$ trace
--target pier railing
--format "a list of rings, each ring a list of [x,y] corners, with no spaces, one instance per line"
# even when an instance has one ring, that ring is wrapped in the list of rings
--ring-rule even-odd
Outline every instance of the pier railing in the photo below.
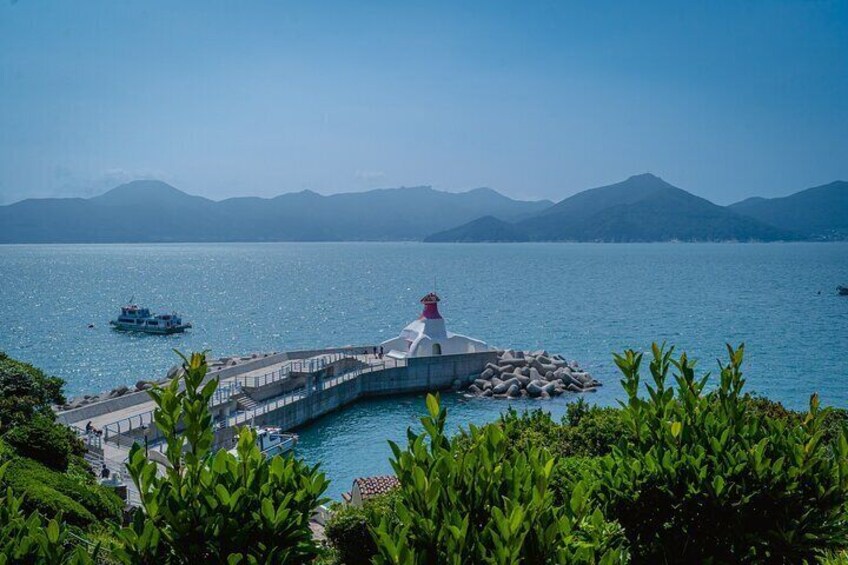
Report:
[[[226,403],[228,401],[234,396],[242,392],[242,383],[236,380],[220,386],[215,391],[212,398],[209,403],[211,407]]]
[[[219,421],[219,425],[234,426],[249,424],[257,417],[302,399],[314,391],[325,390],[356,378],[364,374],[393,368],[406,366],[407,360],[386,357],[378,360],[373,360],[341,370],[330,377],[308,379],[304,385],[272,399],[260,403],[254,408],[238,411]],[[362,361],[362,356],[346,352],[338,352],[313,358],[293,361],[278,370],[263,374],[237,377],[217,390],[209,406],[216,406],[224,403],[246,388],[262,386],[288,378],[293,372],[316,373],[343,359],[348,358]],[[141,443],[147,438],[148,443],[159,441],[161,435],[153,422],[154,411],[150,410],[124,418],[104,426],[102,440],[121,447],[128,447],[137,442]]]
[[[102,453],[103,448],[102,444],[103,440],[102,436],[98,433],[94,431],[86,431],[85,429],[72,425],[69,427],[76,435],[80,440],[82,440],[88,450],[98,451]]]
[[[407,363],[405,359],[384,358],[375,362],[350,368],[334,375],[335,376],[316,379],[283,395],[261,403],[254,408],[237,412],[227,418],[225,425],[231,427],[250,424],[258,417],[303,399],[310,395],[313,391],[326,390],[359,377],[364,374],[400,367],[405,367]]]
[[[288,366],[284,366],[275,371],[271,371],[260,375],[244,375],[235,377],[236,381],[239,382],[242,387],[252,388],[256,388],[268,385],[288,378],[291,372],[290,367]]]

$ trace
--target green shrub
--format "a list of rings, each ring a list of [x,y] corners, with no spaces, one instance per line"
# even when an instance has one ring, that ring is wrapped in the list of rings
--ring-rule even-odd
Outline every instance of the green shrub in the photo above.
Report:
[[[27,484],[39,484],[69,498],[78,503],[95,517],[100,520],[120,521],[124,505],[120,498],[111,490],[92,481],[88,483],[82,482],[77,478],[52,471],[31,460],[21,458],[13,461],[10,467],[10,473],[23,477]]]
[[[378,549],[371,534],[372,529],[377,527],[383,519],[397,521],[394,508],[397,498],[395,492],[375,497],[366,501],[361,507],[348,504],[339,505],[335,507],[332,515],[326,526],[325,533],[328,541],[335,551],[339,562],[348,565],[370,564]]]
[[[68,466],[69,458],[81,448],[79,440],[66,426],[54,423],[52,419],[40,414],[35,414],[29,421],[17,425],[5,434],[3,439],[14,448],[21,455],[36,460],[53,469],[64,472]]]
[[[10,488],[5,491],[5,496],[0,496],[0,565],[18,563],[60,565],[68,564],[79,565],[94,565],[99,548],[94,546],[93,551],[90,555],[86,547],[72,546],[65,524],[59,516],[46,522],[36,513],[24,514],[23,498],[14,495]],[[4,481],[5,474],[9,466],[9,462],[0,465],[0,484]]]
[[[28,511],[36,511],[50,519],[62,513],[66,522],[75,526],[86,528],[104,521],[119,521],[122,515],[123,503],[115,494],[108,489],[96,484],[89,474],[82,478],[75,474],[71,475],[52,470],[34,460],[20,456],[0,441],[0,462],[7,461],[8,469],[3,484],[9,487],[19,496],[23,496],[23,508]]]
[[[581,399],[568,405],[567,412],[561,423],[555,422],[549,413],[540,409],[518,413],[512,408],[501,416],[499,424],[503,429],[511,449],[518,451],[523,451],[532,446],[544,446],[554,454],[566,457],[590,457],[607,454],[626,431],[618,409],[592,406]]]
[[[626,434],[627,430],[622,420],[620,410],[608,407],[589,406],[582,398],[576,402],[569,404],[566,415],[563,420],[562,434],[557,444],[559,454],[563,456],[591,457],[603,455],[609,453],[614,445]]]
[[[355,565],[368,564],[376,553],[376,545],[371,535],[367,512],[363,507],[346,504],[339,506],[334,512],[331,518],[326,525],[325,534],[330,545],[335,549],[339,562],[348,565]]]
[[[157,464],[148,460],[138,443],[130,451],[128,470],[139,491],[144,512],[135,512],[133,523],[117,533],[122,547],[112,554],[127,563],[192,563],[203,560],[209,563],[303,563],[311,561],[318,553],[308,524],[312,511],[326,500],[322,496],[328,484],[322,472],[290,456],[265,457],[257,448],[255,431],[247,428],[240,430],[236,456],[223,449],[212,453],[214,435],[209,403],[217,385],[216,378],[202,385],[207,369],[205,354],[196,353],[184,359],[185,387],[182,391],[179,376],[164,388],[155,387],[149,392],[155,403],[154,422],[166,440],[165,455],[169,464],[161,476]]]
[[[528,446],[525,452],[511,449],[501,426],[471,427],[458,438],[448,439],[444,432],[446,413],[435,396],[429,395],[427,401],[429,416],[421,419],[425,432],[417,435],[408,430],[408,447],[404,451],[391,442],[393,454],[391,462],[400,483],[395,507],[398,520],[383,519],[375,533],[378,552],[374,562],[415,564],[446,563],[611,563],[625,561],[619,527],[606,521],[598,510],[592,511],[583,483],[577,483],[567,505],[556,506],[549,482],[555,461],[543,448]]]
[[[647,398],[641,398],[640,368],[643,355],[630,350],[614,359],[625,377],[621,380],[628,397],[621,414],[628,432],[607,457],[603,457],[597,487],[608,517],[623,524],[636,563],[760,562],[783,563],[814,562],[822,554],[848,546],[848,443],[843,430],[831,444],[822,440],[824,419],[814,395],[808,412],[799,420],[779,415],[777,407],[755,408],[742,394],[744,382],[741,371],[744,350],[728,348],[730,361],[721,367],[719,388],[707,394],[703,392],[708,377],[695,378],[694,364],[684,354],[673,360],[672,351],[653,345]],[[667,386],[668,374],[673,369],[676,387]]]

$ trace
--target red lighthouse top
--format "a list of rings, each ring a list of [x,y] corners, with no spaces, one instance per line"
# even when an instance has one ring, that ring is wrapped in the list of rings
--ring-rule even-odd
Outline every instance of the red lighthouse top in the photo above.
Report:
[[[429,319],[440,319],[442,318],[438,310],[437,303],[441,300],[434,292],[430,292],[419,301],[424,305],[424,309],[420,318]]]

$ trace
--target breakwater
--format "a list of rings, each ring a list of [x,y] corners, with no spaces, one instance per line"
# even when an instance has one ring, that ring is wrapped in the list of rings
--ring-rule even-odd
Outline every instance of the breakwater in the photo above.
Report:
[[[372,355],[373,346],[354,347],[299,351],[210,361],[209,378],[219,380],[218,390],[210,405],[216,428],[216,444],[222,448],[230,448],[239,425],[272,425],[288,430],[302,426],[326,414],[365,397],[464,388],[489,364],[497,361],[497,351],[401,359]],[[109,462],[121,462],[134,442],[149,444],[154,459],[161,439],[153,418],[154,404],[145,391],[139,390],[116,396],[106,394],[82,405],[71,404],[57,412],[58,420],[81,431],[90,424],[99,434],[84,434],[90,450]]]
[[[501,399],[527,397],[546,399],[560,395],[566,392],[591,392],[602,384],[580,367],[576,360],[569,361],[559,354],[550,354],[546,351],[522,351],[506,350],[499,353],[497,363],[487,363],[486,367],[467,389],[470,395],[497,398]]]

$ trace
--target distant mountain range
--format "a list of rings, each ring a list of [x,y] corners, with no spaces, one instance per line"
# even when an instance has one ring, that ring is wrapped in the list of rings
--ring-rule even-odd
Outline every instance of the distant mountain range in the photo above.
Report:
[[[183,192],[163,182],[153,180],[133,181],[93,198],[31,199],[0,207],[0,243],[86,243],[242,241],[378,241],[419,240],[439,242],[601,241],[606,242],[689,241],[752,241],[848,239],[848,183],[839,181],[778,199],[751,198],[724,208],[676,187],[651,174],[641,174],[612,185],[583,191],[559,202],[514,200],[485,187],[459,193],[442,192],[428,187],[393,188],[325,196],[309,191],[285,194],[272,198],[244,197],[215,201]]]
[[[801,192],[785,198],[771,199],[750,199],[727,207],[719,206],[676,187],[651,174],[641,174],[612,185],[586,190],[570,197],[530,217],[515,221],[489,216],[428,236],[424,241],[435,242],[519,241],[590,241],[613,242],[694,241],[765,241],[819,239],[841,239],[848,236],[848,183],[840,181]]]
[[[734,212],[754,218],[762,222],[781,227],[812,238],[821,239],[848,239],[848,181],[836,181],[829,184],[808,189],[786,197],[769,199],[761,198],[750,198],[729,206]]]
[[[309,191],[285,194],[272,198],[243,197],[217,201],[187,194],[163,182],[146,180],[124,184],[94,198],[31,199],[0,207],[0,243],[158,242],[247,241],[303,241],[420,240],[429,234],[461,224],[482,216],[493,216],[506,221],[519,221],[551,206],[553,202],[513,200],[485,187],[459,193],[442,192],[428,187],[385,189],[325,196]]]

